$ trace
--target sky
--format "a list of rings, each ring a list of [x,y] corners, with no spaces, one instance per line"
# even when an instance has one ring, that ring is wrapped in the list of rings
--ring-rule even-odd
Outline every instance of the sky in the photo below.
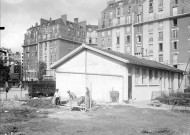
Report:
[[[24,40],[24,33],[25,35],[27,29],[31,27],[33,24],[33,27],[37,21],[39,25],[40,19],[41,18],[47,19],[52,18],[53,20],[61,17],[61,15],[67,14],[67,18],[69,21],[73,21],[73,18],[79,18],[79,21],[83,21],[86,20],[87,24],[91,24],[98,25],[98,19],[100,18],[101,12],[102,11],[106,8],[107,0],[0,0],[0,25],[1,27],[5,27],[5,30],[1,31],[0,37],[1,47],[9,48],[14,52],[18,51],[20,52],[22,51],[22,47]]]

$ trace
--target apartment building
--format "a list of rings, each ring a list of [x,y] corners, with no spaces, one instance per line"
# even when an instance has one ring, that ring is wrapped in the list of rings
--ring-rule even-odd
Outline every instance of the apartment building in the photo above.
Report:
[[[97,31],[95,31],[99,28],[98,27],[97,25],[87,25],[86,28],[86,34],[87,32],[86,37],[86,44],[91,45],[97,46]]]
[[[101,19],[99,19],[99,23],[98,36],[98,46],[103,48],[105,49],[109,49],[123,53],[134,54],[134,47],[131,46],[134,44],[133,36],[134,34],[133,22],[134,18],[134,11],[136,10],[136,6],[141,4],[144,0],[112,0],[107,2],[107,6],[106,9],[102,11],[101,15]],[[143,38],[139,39],[142,40],[142,39]]]
[[[45,62],[47,65],[47,72],[46,77],[55,77],[54,75],[54,71],[50,70],[50,65],[54,63],[55,62],[86,41],[86,21],[79,22],[77,17],[76,19],[75,17],[74,22],[72,22],[67,20],[67,15],[62,15],[60,19],[53,20],[50,18],[49,20],[42,19],[40,20],[40,24],[36,23],[36,25],[28,29],[24,39],[23,52],[24,57],[23,60],[23,72],[26,74],[22,77],[27,80],[37,80],[37,72],[38,62],[41,61]]]
[[[185,70],[190,56],[190,1],[188,0],[129,0],[111,0],[113,1],[108,1],[106,9],[102,11],[101,16],[102,17],[99,21],[98,38],[98,46],[107,49],[111,49],[122,53],[126,53],[140,57],[148,59],[157,61],[180,69]],[[185,86],[190,85],[190,78],[186,75],[185,82]]]

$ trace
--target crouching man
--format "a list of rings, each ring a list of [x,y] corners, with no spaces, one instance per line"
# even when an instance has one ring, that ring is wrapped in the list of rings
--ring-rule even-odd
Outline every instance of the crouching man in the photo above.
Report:
[[[73,100],[77,98],[75,94],[72,92],[71,93],[69,89],[67,92],[69,95],[70,100]]]

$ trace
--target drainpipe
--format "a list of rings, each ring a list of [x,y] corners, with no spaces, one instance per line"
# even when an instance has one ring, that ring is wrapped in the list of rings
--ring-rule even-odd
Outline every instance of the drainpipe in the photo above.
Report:
[[[131,39],[132,37],[131,50],[133,56],[134,54],[134,13],[132,11],[132,23],[131,28],[132,26],[132,30]]]

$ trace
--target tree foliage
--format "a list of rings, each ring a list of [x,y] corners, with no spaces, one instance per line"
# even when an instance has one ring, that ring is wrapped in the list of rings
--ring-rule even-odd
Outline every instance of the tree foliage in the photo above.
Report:
[[[42,81],[43,80],[43,76],[46,74],[46,70],[47,66],[45,62],[39,61],[38,64],[38,69],[37,76],[39,81]]]

